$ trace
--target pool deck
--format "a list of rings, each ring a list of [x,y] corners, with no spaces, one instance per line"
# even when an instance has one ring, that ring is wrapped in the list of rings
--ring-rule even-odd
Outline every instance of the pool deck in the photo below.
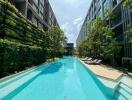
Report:
[[[115,69],[106,67],[107,66],[100,64],[102,65],[91,65],[87,64],[80,60],[87,68],[97,75],[102,77],[110,79],[115,81],[122,77],[123,73]]]

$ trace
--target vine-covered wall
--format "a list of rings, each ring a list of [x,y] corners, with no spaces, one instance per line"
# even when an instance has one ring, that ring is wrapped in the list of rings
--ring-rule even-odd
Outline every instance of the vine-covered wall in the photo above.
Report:
[[[49,55],[50,50],[48,50],[47,46],[43,44],[48,40],[46,39],[48,39],[46,35],[48,35],[43,30],[37,27],[31,22],[24,17],[15,7],[8,2],[1,0],[0,1],[0,77],[7,75],[16,71],[20,71],[26,69],[24,68],[30,67],[35,65],[40,64],[46,60],[46,59]]]

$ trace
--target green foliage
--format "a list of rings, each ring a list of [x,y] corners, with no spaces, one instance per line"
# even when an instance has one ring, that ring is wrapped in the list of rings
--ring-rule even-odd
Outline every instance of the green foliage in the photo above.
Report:
[[[1,15],[0,17],[0,22],[4,21],[3,20],[3,17]]]
[[[132,71],[132,58],[123,58],[123,62],[125,69],[126,67],[128,71]]]
[[[105,16],[109,16],[112,12],[112,9],[108,8],[106,8],[104,14],[105,12]]]
[[[49,43],[52,50],[52,52],[56,53],[55,54],[59,52],[62,53],[64,52],[64,49],[66,45],[66,40],[63,32],[60,28],[56,26],[52,26],[48,31],[48,36],[47,36],[49,39]]]
[[[42,29],[35,26],[32,22],[28,20],[20,13],[19,13],[17,9],[7,1],[0,0],[0,7],[3,9],[0,11],[0,77],[1,77],[13,72],[22,70],[26,68],[27,67],[29,67],[40,64],[46,61],[47,58],[59,56],[63,54],[66,42],[66,40],[64,34],[60,28],[56,26],[53,26],[46,32]],[[1,36],[2,33],[3,36]]]
[[[45,56],[46,58],[46,51],[41,48],[42,47],[32,46],[25,45],[18,43],[9,41],[4,39],[5,40],[1,39],[0,40],[0,57],[1,55],[0,63],[1,67],[0,68],[0,76],[2,76],[8,73],[13,73],[15,71],[20,71],[26,68],[26,67],[30,67],[35,65],[43,63],[46,59]]]
[[[16,32],[8,28],[4,28],[5,32],[6,35],[16,37],[18,36]]]
[[[127,5],[132,4],[132,0],[124,0],[124,5]]]
[[[12,19],[14,18],[10,16],[7,16],[6,23],[11,24],[9,25],[15,26],[16,24],[16,20]]]
[[[96,58],[100,58],[104,60],[105,61],[109,61],[109,63],[114,64],[116,63],[116,59],[117,59],[120,52],[120,47],[118,45],[118,41],[117,43],[115,36],[114,38],[114,34],[111,28],[107,27],[106,22],[103,20],[102,20],[98,17],[92,22],[91,31],[89,31],[89,34],[87,38],[79,45],[78,50],[80,56],[88,56]],[[88,26],[87,28],[89,28]]]

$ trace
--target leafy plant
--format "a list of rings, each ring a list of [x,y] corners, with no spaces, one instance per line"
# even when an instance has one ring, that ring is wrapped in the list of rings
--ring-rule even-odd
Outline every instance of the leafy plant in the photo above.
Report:
[[[114,64],[116,63],[116,59],[117,59],[120,52],[120,47],[118,45],[118,41],[117,43],[115,36],[114,38],[114,34],[111,28],[107,27],[105,20],[100,20],[102,19],[98,17],[92,22],[92,26],[86,28],[90,28],[89,34],[87,38],[80,44],[78,48],[78,53],[79,51],[80,56],[90,56],[96,58],[101,58],[101,59],[109,61],[109,63]]]
[[[123,58],[123,64],[124,66],[128,71],[132,71],[132,58]]]
[[[26,67],[30,67],[34,65],[40,64],[46,60],[46,51],[44,50],[40,47],[34,46],[30,46],[24,45],[20,43],[16,42],[12,42],[8,40],[2,39],[0,39],[0,49],[1,47],[0,52],[1,50],[0,54],[2,58],[3,59],[0,59],[1,64],[0,69],[1,69],[0,72],[0,76],[2,76],[8,73],[13,73],[15,71],[19,71],[25,69]]]
[[[46,38],[47,36],[48,38],[46,39],[48,39],[47,43],[50,44],[50,48],[49,49],[53,51],[50,51],[55,53],[53,54],[62,53],[64,52],[64,49],[66,45],[66,39],[63,32],[60,28],[56,26],[53,26],[48,30]],[[47,45],[46,43],[45,45]]]
[[[13,72],[18,71],[24,70],[27,67],[29,67],[40,64],[46,61],[46,59],[51,57],[52,56],[54,57],[59,56],[63,54],[66,42],[66,39],[63,32],[59,27],[55,26],[53,26],[46,32],[41,28],[36,27],[32,22],[28,20],[20,13],[16,10],[15,6],[12,5],[7,1],[0,0],[0,4],[1,4],[7,9],[2,9],[0,13],[3,13],[1,14],[0,15],[0,36],[3,32],[4,37],[0,37],[0,77],[2,77],[11,73],[15,73]],[[4,23],[1,22],[2,19],[3,21],[3,15],[4,17]],[[2,33],[1,31],[2,29]]]

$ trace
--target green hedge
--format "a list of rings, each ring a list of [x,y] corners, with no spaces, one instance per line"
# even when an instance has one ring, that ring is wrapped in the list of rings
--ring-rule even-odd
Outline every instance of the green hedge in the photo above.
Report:
[[[18,43],[13,42],[6,40],[0,39],[0,77],[4,76],[10,73],[12,73],[16,71],[20,71],[26,69],[24,68],[29,67],[40,64],[44,62],[45,62],[46,58],[46,54],[47,54],[46,50],[42,49],[41,47],[33,46],[29,46]]]
[[[27,67],[29,67],[40,64],[46,61],[46,58],[49,57],[54,54],[54,47],[50,47],[51,44],[45,42],[51,41],[49,40],[51,39],[47,36],[51,34],[47,32],[46,32],[40,28],[36,27],[32,22],[28,20],[16,9],[14,5],[12,5],[8,2],[3,0],[0,0],[0,77],[2,77],[11,73],[15,73],[13,72],[18,71],[24,70]]]
[[[124,66],[128,71],[132,71],[132,58],[123,58],[123,62]]]

